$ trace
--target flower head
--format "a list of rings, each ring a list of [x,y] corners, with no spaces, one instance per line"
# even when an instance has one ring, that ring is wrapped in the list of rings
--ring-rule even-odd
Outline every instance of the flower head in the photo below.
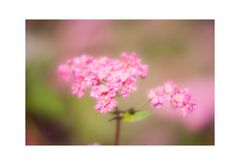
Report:
[[[58,72],[60,77],[67,81],[71,83],[72,94],[77,96],[81,98],[83,97],[87,88],[91,89],[91,96],[97,99],[97,103],[95,107],[98,111],[104,113],[110,111],[117,106],[116,97],[117,96],[127,97],[129,94],[137,89],[136,82],[138,77],[145,78],[147,74],[148,67],[144,64],[142,64],[141,60],[136,53],[122,53],[120,60],[106,57],[96,58],[86,55],[84,55],[67,60],[64,64],[59,65]]]
[[[180,110],[184,116],[188,113],[193,111],[195,109],[196,105],[195,101],[192,100],[191,95],[188,89],[187,88],[181,89],[172,81],[167,81],[164,85],[148,91],[148,97],[150,104],[154,107],[159,109],[164,103],[165,102],[169,102],[172,107],[172,108],[176,110]]]

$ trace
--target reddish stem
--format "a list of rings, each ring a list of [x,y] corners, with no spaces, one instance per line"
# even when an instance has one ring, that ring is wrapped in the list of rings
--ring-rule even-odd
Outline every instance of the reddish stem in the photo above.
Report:
[[[115,145],[119,145],[120,141],[120,130],[121,120],[119,110],[120,109],[116,108],[116,123],[115,138]]]

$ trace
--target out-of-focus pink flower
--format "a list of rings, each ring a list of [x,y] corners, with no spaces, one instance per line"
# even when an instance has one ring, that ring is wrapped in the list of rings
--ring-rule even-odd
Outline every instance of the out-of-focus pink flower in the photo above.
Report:
[[[214,127],[214,79],[211,77],[198,77],[200,78],[190,79],[183,85],[191,89],[191,94],[194,99],[197,100],[197,104],[196,111],[190,115],[187,115],[183,121],[175,111],[154,111],[154,116],[163,120],[171,121],[176,122],[183,125],[188,131],[196,133],[201,131],[205,129],[205,128],[209,126]],[[169,105],[163,105],[162,109],[167,109]]]
[[[108,21],[98,20],[75,20],[71,21],[70,20],[66,21],[59,21],[55,33],[56,38],[55,43],[58,53],[60,56],[64,56],[70,54],[74,54],[77,52],[81,52],[87,50],[99,49],[109,43],[111,36],[111,30],[109,25],[112,22]]]
[[[138,77],[145,78],[147,73],[148,68],[147,65],[141,63],[141,59],[137,55],[136,53],[123,53],[120,59],[114,59],[106,57],[103,57],[95,59],[92,56],[84,55],[67,60],[64,64],[60,65],[58,69],[59,76],[66,80],[71,82],[72,90],[72,94],[79,97],[83,97],[86,89],[89,88],[91,89],[91,96],[97,99],[97,104],[95,108],[102,113],[110,111],[118,105],[114,97],[118,96],[127,97],[129,94],[137,89],[136,82]]]
[[[168,81],[162,86],[160,86],[154,89],[149,90],[148,93],[148,98],[151,105],[156,108],[161,108],[164,103],[167,102],[171,105],[173,109],[181,111],[183,116],[184,116],[188,113],[192,112],[195,108],[196,104],[191,98],[191,95],[188,89],[184,88],[185,89],[181,89],[172,81]]]
[[[212,78],[199,78],[189,82],[186,85],[192,89],[194,89],[192,93],[197,100],[198,104],[198,111],[196,111],[187,117],[186,120],[182,120],[188,130],[193,132],[197,132],[202,130],[212,122],[214,122],[214,79]]]

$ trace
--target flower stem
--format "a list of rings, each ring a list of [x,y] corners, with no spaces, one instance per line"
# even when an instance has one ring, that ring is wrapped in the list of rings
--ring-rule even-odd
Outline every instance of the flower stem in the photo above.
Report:
[[[116,123],[115,138],[115,145],[119,145],[120,141],[120,129],[121,123],[120,112],[117,106],[116,108],[116,112],[115,110],[116,114]]]

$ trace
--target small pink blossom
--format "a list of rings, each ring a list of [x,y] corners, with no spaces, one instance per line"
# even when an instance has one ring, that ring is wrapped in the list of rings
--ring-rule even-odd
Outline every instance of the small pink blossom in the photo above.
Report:
[[[73,83],[72,81],[71,87],[72,91],[72,94],[79,97],[80,98],[82,98],[84,95],[84,93],[87,87],[86,83],[80,79],[76,79]]]
[[[163,88],[161,87],[158,88],[149,90],[148,94],[148,98],[150,102],[154,107],[159,108],[163,105],[165,97],[164,93],[163,92]]]
[[[194,102],[191,98],[191,95],[188,89],[184,88],[185,89],[181,89],[172,81],[167,81],[164,85],[156,88],[157,89],[152,89],[148,91],[148,98],[151,105],[156,108],[161,108],[164,103],[165,102],[169,102],[173,109],[179,110],[181,111],[183,116],[184,116],[188,113],[192,112],[195,109],[196,105],[195,100]]]
[[[95,108],[102,113],[110,111],[117,106],[116,97],[117,96],[127,97],[130,93],[137,90],[136,83],[138,77],[145,78],[147,73],[148,68],[146,64],[142,64],[141,60],[136,53],[122,53],[120,60],[106,57],[96,58],[86,55],[84,55],[67,60],[64,64],[60,65],[58,69],[59,76],[66,80],[71,82],[72,94],[77,96],[81,98],[84,96],[86,89],[90,88],[92,97],[96,98],[97,103]]]
[[[141,59],[139,58],[138,57],[136,53],[134,52],[130,54],[130,55],[126,53],[122,53],[121,56],[121,60],[127,64],[129,65],[127,66],[133,67],[133,68],[137,75],[143,78],[145,78],[147,74],[148,68],[148,66],[144,64],[141,64]]]
[[[117,103],[115,99],[116,98],[110,97],[107,95],[106,96],[102,96],[97,99],[97,103],[95,107],[96,109],[97,110],[101,112],[101,113],[105,113],[111,111],[112,109],[117,107]]]
[[[176,85],[172,80],[167,81],[165,84],[164,84],[162,88],[163,88],[163,91],[165,96],[168,101],[170,101],[173,93],[174,93],[179,90],[178,85],[177,87],[177,83]]]
[[[66,82],[67,81],[69,80],[71,75],[71,71],[68,65],[64,64],[63,64],[59,66],[58,71],[59,76],[63,78]]]

